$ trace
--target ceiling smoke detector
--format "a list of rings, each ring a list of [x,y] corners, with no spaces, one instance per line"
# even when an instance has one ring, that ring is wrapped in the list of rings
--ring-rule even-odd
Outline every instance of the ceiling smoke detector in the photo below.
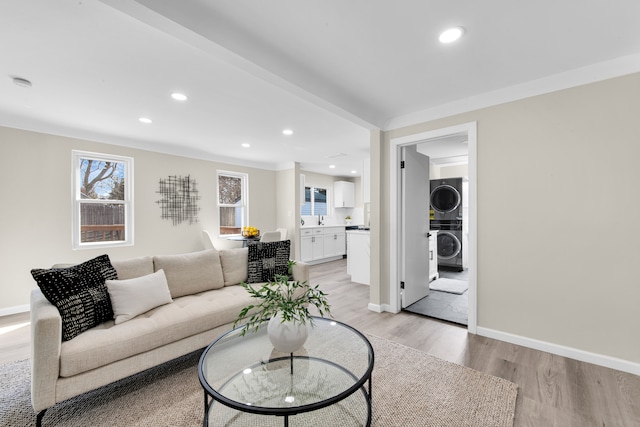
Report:
[[[28,88],[32,87],[32,83],[28,80],[23,78],[17,77],[15,77],[12,79],[14,84],[18,86]]]

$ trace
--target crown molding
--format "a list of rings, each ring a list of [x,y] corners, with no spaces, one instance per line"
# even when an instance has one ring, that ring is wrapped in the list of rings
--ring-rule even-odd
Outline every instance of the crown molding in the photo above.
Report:
[[[561,90],[640,72],[640,54],[634,54],[598,63],[524,83],[481,94],[431,108],[393,118],[387,121],[384,126],[385,131],[426,122],[501,104]]]

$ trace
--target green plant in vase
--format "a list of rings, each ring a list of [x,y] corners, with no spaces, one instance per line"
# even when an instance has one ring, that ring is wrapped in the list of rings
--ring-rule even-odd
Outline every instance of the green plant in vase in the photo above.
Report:
[[[273,280],[256,289],[246,283],[241,284],[257,302],[246,307],[241,310],[235,322],[234,327],[252,313],[242,328],[241,335],[245,335],[247,331],[257,331],[264,322],[269,321],[268,328],[269,337],[276,348],[284,352],[292,352],[303,345],[306,340],[308,326],[313,326],[313,319],[308,309],[309,305],[316,307],[320,316],[331,315],[326,293],[319,289],[319,285],[311,286],[304,282],[290,280],[288,275],[275,275]],[[290,337],[295,336],[291,344],[281,343]],[[290,261],[290,274],[293,265]],[[280,338],[274,338],[274,334]]]

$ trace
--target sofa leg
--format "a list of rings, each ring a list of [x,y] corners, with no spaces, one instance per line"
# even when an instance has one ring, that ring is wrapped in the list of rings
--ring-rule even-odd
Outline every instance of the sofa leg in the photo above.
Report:
[[[36,427],[41,427],[42,425],[42,420],[44,416],[47,409],[44,409],[37,414],[36,423]]]

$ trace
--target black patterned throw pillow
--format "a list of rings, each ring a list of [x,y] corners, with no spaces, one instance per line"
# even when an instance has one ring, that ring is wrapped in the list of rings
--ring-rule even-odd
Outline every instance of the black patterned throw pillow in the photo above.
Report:
[[[117,280],[117,272],[110,262],[108,255],[102,255],[83,263],[66,268],[38,269],[32,269],[31,273],[45,297],[59,310],[62,318],[62,340],[67,341],[87,330],[114,317],[111,303],[104,280]]]
[[[248,283],[253,283],[266,282],[272,280],[276,274],[281,275],[288,275],[288,264],[290,253],[290,240],[282,240],[284,241],[250,243],[248,247]]]

